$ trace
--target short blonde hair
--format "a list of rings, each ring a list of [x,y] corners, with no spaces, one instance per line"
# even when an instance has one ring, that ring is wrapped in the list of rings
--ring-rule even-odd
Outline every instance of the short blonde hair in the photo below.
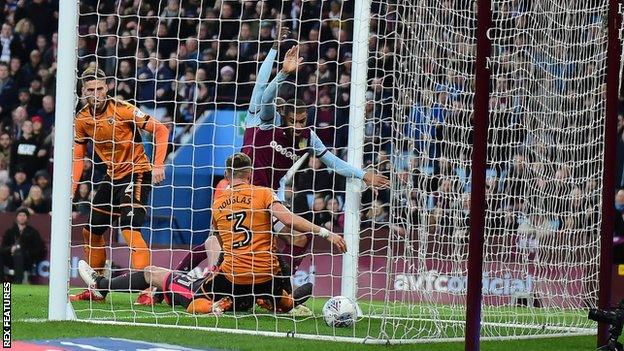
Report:
[[[251,160],[249,156],[241,152],[239,152],[230,156],[226,161],[226,176],[228,175],[233,178],[239,178],[243,176],[246,172],[250,172],[252,168],[251,165]]]
[[[81,76],[81,81],[83,85],[87,82],[89,81],[96,80],[102,80],[106,79],[106,76],[104,72],[100,69],[93,67],[87,67],[83,72]]]

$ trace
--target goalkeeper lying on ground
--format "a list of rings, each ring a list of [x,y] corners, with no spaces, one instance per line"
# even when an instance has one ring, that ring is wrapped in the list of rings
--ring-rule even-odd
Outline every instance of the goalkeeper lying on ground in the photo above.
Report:
[[[340,252],[346,252],[346,244],[342,237],[316,225],[290,212],[278,199],[270,188],[251,185],[251,159],[241,152],[230,156],[226,162],[226,176],[230,182],[230,188],[225,190],[213,203],[213,229],[222,247],[223,259],[217,270],[209,273],[206,277],[195,279],[186,274],[155,266],[146,267],[144,271],[123,275],[109,280],[99,275],[84,261],[79,261],[79,274],[91,290],[96,290],[104,295],[110,291],[119,291],[126,292],[143,290],[151,286],[156,287],[165,292],[165,301],[172,306],[182,305],[191,313],[216,313],[235,308],[239,311],[251,308],[254,301],[262,307],[277,312],[286,312],[307,299],[311,293],[311,284],[305,284],[292,293],[289,276],[283,275],[281,266],[275,252],[275,239],[272,229],[272,216],[301,232],[312,232],[325,238],[337,247]]]

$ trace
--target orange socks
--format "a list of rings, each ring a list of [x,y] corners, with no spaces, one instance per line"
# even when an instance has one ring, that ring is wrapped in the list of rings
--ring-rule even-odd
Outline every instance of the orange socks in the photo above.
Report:
[[[135,230],[125,229],[121,231],[125,240],[131,251],[130,257],[131,259],[131,268],[136,269],[142,269],[150,264],[150,252],[140,232]]]
[[[83,228],[82,232],[84,241],[84,258],[92,268],[99,272],[103,269],[106,259],[106,253],[104,245],[105,245],[103,235],[92,235],[89,230]]]
[[[82,231],[84,242],[84,258],[92,268],[99,272],[104,268],[106,257],[106,250],[103,235],[92,235],[86,228]],[[150,252],[140,232],[128,229],[124,229],[122,234],[131,251],[131,268],[136,269],[142,269],[150,264]]]

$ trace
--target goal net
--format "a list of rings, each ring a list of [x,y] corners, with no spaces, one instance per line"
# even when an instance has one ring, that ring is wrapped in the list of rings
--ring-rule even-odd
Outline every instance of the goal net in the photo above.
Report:
[[[152,187],[144,223],[137,226],[151,251],[150,264],[172,270],[210,236],[212,196],[224,174],[226,158],[243,147],[251,100],[265,60],[271,68],[269,82],[281,68],[286,51],[296,43],[303,62],[276,90],[277,100],[262,101],[285,114],[288,100],[299,99],[307,109],[307,123],[331,153],[346,161],[349,153],[363,153],[363,168],[390,177],[390,189],[373,189],[363,186],[359,208],[345,208],[345,178],[312,154],[290,182],[283,185],[283,201],[294,212],[337,233],[360,233],[356,299],[362,313],[353,328],[331,328],[324,323],[321,310],[328,297],[350,294],[341,290],[342,256],[321,238],[314,238],[297,271],[290,278],[293,287],[314,282],[313,295],[305,304],[311,313],[272,314],[256,306],[246,311],[227,312],[221,316],[190,314],[183,308],[160,303],[153,306],[136,306],[137,292],[112,291],[104,302],[80,301],[72,303],[77,319],[98,323],[127,323],[269,335],[363,342],[401,343],[463,339],[465,327],[476,44],[476,6],[474,1],[361,1],[371,8],[368,43],[354,43],[354,34],[358,29],[355,1],[97,1],[80,3],[77,75],[91,65],[105,72],[110,96],[129,102],[169,128],[165,182]],[[596,325],[586,319],[586,309],[597,305],[602,159],[604,134],[607,0],[579,2],[498,0],[492,2],[493,20],[489,33],[492,43],[488,150],[483,287],[482,336],[494,338],[593,333]],[[81,231],[93,216],[92,198],[107,181],[105,163],[89,146],[81,183],[74,198],[70,295],[85,289],[76,269],[85,244]],[[115,217],[110,217],[104,237],[107,262],[103,275],[113,277],[126,273],[133,263]],[[367,86],[350,86],[356,59],[367,63]],[[366,89],[362,118],[349,114],[355,89]],[[134,130],[152,161],[156,147],[152,134]],[[209,272],[211,263],[194,258],[189,275],[199,278]],[[364,134],[363,145],[349,144],[350,128]],[[351,213],[360,219],[359,227],[345,227],[345,216]],[[270,144],[277,154],[292,158],[287,147]],[[368,57],[355,57],[357,44],[368,46]],[[288,39],[280,40],[280,26],[293,29]],[[291,245],[275,239],[278,250]]]

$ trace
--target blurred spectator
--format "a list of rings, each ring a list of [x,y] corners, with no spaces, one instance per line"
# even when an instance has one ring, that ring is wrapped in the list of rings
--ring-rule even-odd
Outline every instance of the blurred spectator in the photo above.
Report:
[[[42,63],[42,57],[41,53],[37,50],[32,50],[29,54],[29,58],[28,62],[24,65],[22,69],[27,79],[32,82],[35,77],[37,77],[40,66]]]
[[[117,36],[113,35],[108,35],[110,36],[106,36],[104,45],[98,49],[97,53],[98,57],[98,67],[104,70],[107,76],[115,76],[117,67],[118,57],[117,45],[118,43]],[[32,56],[31,59],[32,62]]]
[[[47,150],[43,140],[36,137],[33,132],[33,123],[27,120],[22,123],[22,135],[17,141],[13,143],[11,159],[11,169],[17,165],[21,165],[25,171],[29,180],[34,176],[37,170],[46,168],[48,157],[48,150]]]
[[[0,132],[0,162],[4,162],[4,163],[8,168],[11,163],[11,153],[12,141],[9,133],[5,132]]]
[[[23,18],[16,23],[15,28],[15,39],[19,43],[16,49],[16,53],[12,56],[19,56],[23,63],[28,59],[28,55],[35,47],[35,40],[33,35],[34,31],[34,28],[31,21],[29,19]]]
[[[18,92],[18,102],[20,106],[26,109],[28,115],[31,116],[35,115],[37,111],[41,108],[41,99],[36,99],[39,101],[34,101],[31,97],[30,91],[26,88],[20,88]],[[39,96],[36,97],[39,98]]]
[[[331,197],[326,201],[326,206],[329,216],[329,220],[323,224],[324,227],[333,232],[338,233],[342,233],[344,226],[344,212],[342,212],[342,207],[340,201],[335,197]]]
[[[16,206],[14,206],[13,199],[10,188],[7,184],[0,184],[0,213],[6,212],[10,212],[16,209]]]
[[[35,19],[36,23],[32,32],[36,34],[42,34],[48,36],[55,31],[58,26],[57,24],[58,20],[58,3],[53,2],[49,2],[45,0],[33,0],[24,7],[20,7],[19,4],[15,16],[16,20],[23,16],[31,19]]]
[[[47,151],[52,145],[46,145],[46,139],[48,135],[43,128],[43,120],[40,116],[36,115],[31,118],[33,130],[33,136],[46,151],[45,153],[41,152],[41,157],[45,159],[49,156]],[[42,160],[42,166],[45,167],[46,160]]]
[[[525,189],[525,183],[530,177],[530,171],[526,165],[524,156],[520,155],[515,155],[512,160],[511,168],[506,177],[505,192],[508,197],[507,209],[512,211],[521,209],[523,205],[524,201],[523,197]]]
[[[19,106],[11,112],[11,120],[9,121],[6,120],[3,122],[4,126],[3,128],[11,134],[13,140],[20,138],[22,133],[22,129],[21,127],[24,121],[28,120],[28,115],[26,110],[23,107]]]
[[[52,35],[51,42],[46,51],[43,52],[43,59],[45,63],[49,66],[51,66],[56,63],[57,59],[58,51],[58,33],[53,33]]]
[[[205,83],[205,71],[202,69],[198,69],[196,74],[191,68],[187,68],[183,77],[179,79],[177,87],[177,93],[180,109],[180,115],[185,123],[193,122],[197,117],[201,115],[205,107],[203,103],[208,98],[209,90]]]
[[[12,57],[9,62],[9,74],[17,88],[25,88],[29,86],[28,78],[22,69],[22,60],[18,57]]]
[[[221,29],[220,38],[223,40],[233,39],[237,37],[239,32],[239,26],[238,15],[235,11],[233,4],[225,1],[221,3],[220,11]]]
[[[27,198],[22,202],[22,206],[27,208],[34,213],[43,214],[49,213],[51,210],[51,200],[44,198],[42,189],[37,185],[31,185]]]
[[[48,41],[45,35],[39,34],[38,36],[37,34],[36,45],[36,50],[38,50],[41,54],[45,53],[48,49]]]
[[[31,82],[30,87],[31,94],[41,95],[41,99],[45,95],[54,95],[56,90],[56,78],[55,74],[56,70],[55,63],[52,67],[47,67],[46,64],[41,64],[38,71],[38,76]],[[38,90],[33,88],[33,82],[37,82],[41,86]]]
[[[318,196],[314,198],[310,211],[308,212],[306,217],[308,217],[310,221],[317,225],[322,226],[330,220],[330,215],[326,208],[326,204],[323,196]]]
[[[328,93],[324,93],[319,96],[319,100],[317,104],[318,107],[316,111],[315,121],[316,133],[321,141],[327,146],[334,146],[335,135],[336,131],[335,124],[335,107]]]
[[[12,228],[8,229],[4,234],[0,250],[0,280],[5,282],[4,267],[10,268],[9,274],[13,276],[11,282],[19,284],[23,283],[25,277],[24,273],[29,271],[38,263],[45,258],[45,245],[38,231],[28,224],[30,214],[28,209],[21,208],[16,211],[15,223]]]
[[[26,198],[29,192],[32,183],[28,181],[27,175],[22,166],[19,165],[14,169],[11,170],[14,172],[13,176],[13,180],[11,184],[12,200],[16,207],[21,205],[22,201]]]
[[[46,200],[51,200],[52,195],[52,191],[51,187],[50,176],[46,170],[42,169],[37,171],[34,177],[34,184],[38,186],[41,189],[43,198]]]
[[[169,31],[166,23],[162,22],[157,27],[156,35],[158,42],[158,52],[161,58],[165,58],[170,57],[171,53],[177,50],[178,41],[176,37],[169,36]],[[128,36],[131,34],[129,32],[126,40],[126,44],[123,44],[124,38],[127,36],[122,37],[122,45],[128,53],[127,55],[120,55],[121,58],[125,56],[129,57],[133,56],[136,49],[136,42]]]
[[[9,168],[8,170],[9,165],[4,159],[0,159],[0,184],[6,184],[10,183],[10,177]]]
[[[130,100],[134,98],[135,88],[135,78],[133,74],[131,65],[129,60],[123,60],[119,62],[119,67],[117,71],[117,75],[115,80],[110,80],[108,86],[109,91],[116,96],[121,96],[125,100]]]
[[[269,51],[273,45],[273,41],[272,30],[273,26],[271,22],[267,21],[262,21],[260,25],[260,30],[258,38],[260,42],[260,49],[259,47],[260,54],[255,56],[256,61],[259,61],[264,58]],[[261,3],[265,3],[264,1]]]
[[[239,42],[239,46],[238,51],[240,61],[244,62],[247,61],[254,61],[253,56],[257,54],[258,46],[254,36],[251,31],[251,27],[249,23],[242,23],[240,29],[239,37],[238,38]],[[253,62],[254,70],[255,72],[255,62]]]
[[[216,96],[217,108],[233,108],[235,107],[233,103],[236,101],[237,84],[235,80],[235,70],[231,66],[227,65],[220,69],[220,76],[216,85],[215,94]]]
[[[381,226],[388,224],[388,213],[382,202],[376,200],[371,203],[370,207],[367,211],[363,213],[362,222],[362,228],[378,228]]]
[[[10,115],[12,109],[16,104],[17,91],[12,78],[10,77],[7,63],[3,62],[0,62],[0,114],[5,115]]]
[[[13,29],[11,25],[7,23],[3,23],[0,32],[0,61],[5,62],[9,62],[12,57],[20,57],[24,55],[24,53],[20,51],[21,47],[19,44],[19,40],[17,40],[13,34]]]
[[[38,110],[36,114],[42,118],[44,122],[44,128],[48,133],[55,122],[55,102],[54,97],[50,95],[45,95],[42,100],[42,108]]]
[[[180,1],[176,0],[167,0],[167,6],[163,10],[160,15],[163,19],[166,24],[171,30],[175,30],[177,22],[176,18],[179,18],[180,14],[180,7],[179,5]]]
[[[159,62],[158,53],[152,53],[146,66],[137,72],[138,79],[137,82],[137,103],[140,109],[152,116],[160,120],[167,114],[167,109],[165,104],[160,101],[166,100],[171,92],[171,81],[173,78],[172,72],[166,64],[165,66],[165,61]]]

